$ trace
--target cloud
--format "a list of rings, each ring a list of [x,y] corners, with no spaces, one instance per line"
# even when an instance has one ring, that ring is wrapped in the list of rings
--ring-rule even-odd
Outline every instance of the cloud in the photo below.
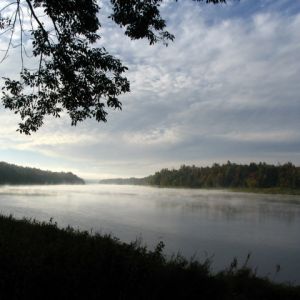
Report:
[[[149,46],[147,41],[131,41],[123,35],[123,30],[102,18],[102,37],[99,46],[104,45],[108,51],[117,56],[129,67],[127,75],[131,82],[132,93],[122,96],[123,111],[110,111],[107,124],[98,124],[91,120],[73,128],[67,117],[57,120],[49,118],[41,131],[30,137],[21,136],[14,131],[18,120],[8,112],[1,110],[0,121],[1,149],[13,149],[38,153],[51,162],[62,159],[64,168],[76,168],[80,174],[97,177],[116,176],[143,176],[163,167],[177,167],[184,163],[206,164],[230,160],[240,162],[258,161],[263,160],[274,163],[288,161],[300,164],[300,98],[300,63],[300,4],[295,1],[256,1],[245,0],[225,6],[198,5],[190,1],[179,3],[172,1],[165,2],[162,13],[167,17],[169,31],[175,34],[176,40],[166,48],[162,45]],[[7,61],[1,68],[1,73],[12,71]],[[103,10],[107,16],[110,10],[106,5]]]

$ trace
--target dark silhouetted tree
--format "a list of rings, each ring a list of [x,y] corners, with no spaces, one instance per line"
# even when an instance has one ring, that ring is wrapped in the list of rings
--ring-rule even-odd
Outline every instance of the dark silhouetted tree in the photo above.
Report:
[[[21,117],[22,121],[19,125],[19,131],[28,134],[37,130],[42,124],[46,115],[57,117],[63,112],[67,112],[71,119],[73,125],[88,118],[94,118],[98,121],[106,121],[107,107],[121,110],[120,95],[130,91],[130,86],[127,78],[123,75],[127,68],[118,59],[107,52],[104,47],[99,48],[96,43],[101,39],[99,34],[100,22],[99,18],[100,8],[97,0],[11,0],[2,2],[0,9],[0,35],[8,40],[8,45],[0,61],[3,62],[7,57],[12,47],[19,47],[22,63],[19,81],[5,78],[2,90],[2,101],[5,107],[13,111]],[[166,44],[174,39],[173,35],[166,30],[166,23],[160,14],[160,6],[163,0],[111,0],[112,10],[110,17],[113,22],[124,28],[125,35],[134,40],[139,39],[148,39],[150,45],[160,42]],[[28,31],[32,42],[32,55],[38,60],[36,69],[24,67],[24,57],[29,55],[24,45],[28,40]],[[206,3],[217,3],[226,2],[225,0],[205,0]],[[23,23],[30,24],[29,30]],[[16,36],[16,31],[20,31],[20,35]],[[19,41],[16,45],[16,37]],[[193,0],[199,2],[204,0]]]

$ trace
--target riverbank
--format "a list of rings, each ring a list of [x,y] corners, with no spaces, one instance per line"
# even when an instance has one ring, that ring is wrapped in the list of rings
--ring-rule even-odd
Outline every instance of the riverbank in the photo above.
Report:
[[[209,267],[209,262],[200,263],[196,262],[189,262],[181,257],[175,257],[169,260],[163,255],[163,243],[158,244],[154,251],[150,251],[136,243],[126,244],[110,236],[93,235],[87,232],[77,231],[71,228],[59,229],[54,222],[42,223],[32,220],[16,220],[11,217],[0,216],[0,297],[6,299],[43,299],[47,298],[84,299],[97,299],[103,297],[107,299],[200,299],[256,299],[300,299],[300,287],[293,287],[287,284],[275,284],[265,278],[258,278],[254,272],[245,264],[238,268],[234,261],[228,269],[217,274],[211,274]]]
[[[300,189],[296,189],[274,188],[209,188],[189,187],[185,187],[165,186],[144,185],[142,186],[149,186],[158,188],[179,189],[189,189],[198,190],[219,191],[225,191],[241,193],[260,194],[264,194],[283,195],[296,195],[294,196],[300,195]]]
[[[220,189],[244,192],[273,194],[300,195],[300,167],[296,166],[291,163],[286,163],[282,165],[273,165],[262,162],[258,163],[242,164],[238,164],[228,161],[226,164],[220,165],[216,163],[209,167],[200,167],[183,165],[178,169],[162,169],[154,174],[141,178],[125,178],[103,179],[98,183],[111,184],[145,185],[174,188],[185,188]]]
[[[276,187],[272,188],[233,188],[229,189],[229,191],[236,192],[249,193],[266,194],[293,195],[300,195],[300,189],[291,189],[279,188]]]
[[[276,187],[270,188],[257,188],[239,187],[233,188],[211,187],[200,187],[178,186],[163,186],[159,185],[139,184],[133,184],[113,183],[100,183],[98,184],[119,185],[131,185],[136,186],[151,187],[164,189],[186,189],[199,190],[220,191],[225,191],[234,192],[256,194],[264,194],[285,195],[300,195],[300,189],[293,189]]]

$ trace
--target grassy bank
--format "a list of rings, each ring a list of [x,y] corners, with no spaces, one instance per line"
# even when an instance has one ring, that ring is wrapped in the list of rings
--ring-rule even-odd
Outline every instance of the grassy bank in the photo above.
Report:
[[[125,244],[109,236],[92,235],[87,232],[79,232],[71,228],[61,229],[57,228],[56,224],[24,220],[16,220],[11,217],[0,216],[0,299],[7,299],[138,299],[278,299],[300,299],[300,287],[272,283],[267,279],[257,278],[254,272],[245,266],[238,268],[234,262],[227,270],[214,275],[209,272],[209,263],[188,262],[180,256],[167,260],[163,254],[163,243],[159,244],[154,251],[150,251],[136,243]]]

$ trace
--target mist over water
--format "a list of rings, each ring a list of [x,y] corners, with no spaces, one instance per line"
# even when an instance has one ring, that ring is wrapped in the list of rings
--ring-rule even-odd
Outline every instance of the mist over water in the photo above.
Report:
[[[179,252],[188,258],[193,256],[200,261],[212,256],[213,264],[213,270],[219,270],[228,266],[235,256],[241,264],[245,261],[247,254],[251,253],[249,265],[257,268],[258,274],[263,276],[267,275],[277,281],[287,281],[300,284],[300,196],[247,194],[243,193],[233,193],[225,191],[186,189],[171,189],[134,186],[96,185],[74,186],[59,185],[55,186],[8,186],[0,187],[0,212],[6,215],[11,214],[17,218],[27,217],[43,221],[49,221],[51,217],[62,227],[69,225],[79,229],[90,230],[94,232],[110,233],[123,241],[128,242],[140,239],[152,249],[160,240],[166,244],[166,251],[168,255]],[[280,272],[276,274],[276,264],[281,266]]]

